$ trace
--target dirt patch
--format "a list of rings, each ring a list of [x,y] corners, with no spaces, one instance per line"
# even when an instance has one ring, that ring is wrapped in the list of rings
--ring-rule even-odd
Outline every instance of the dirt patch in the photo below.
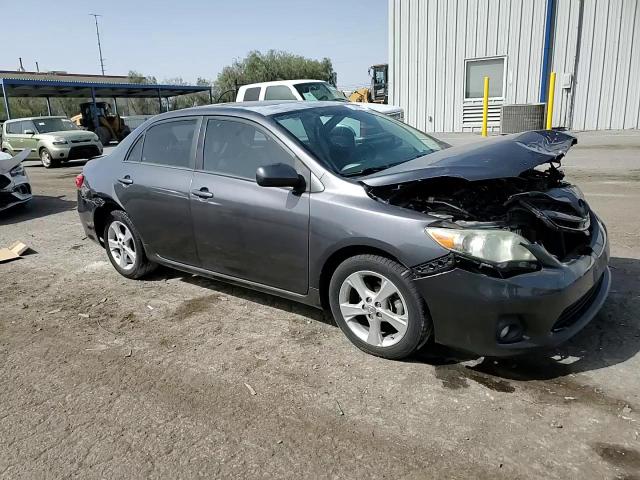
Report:
[[[173,316],[175,320],[184,320],[190,317],[207,311],[221,300],[221,296],[217,294],[213,294],[202,297],[198,297],[184,301],[175,309]]]
[[[619,445],[604,443],[597,443],[592,445],[592,447],[597,454],[605,461],[617,467],[627,469],[633,472],[637,472],[640,471],[640,451]]]

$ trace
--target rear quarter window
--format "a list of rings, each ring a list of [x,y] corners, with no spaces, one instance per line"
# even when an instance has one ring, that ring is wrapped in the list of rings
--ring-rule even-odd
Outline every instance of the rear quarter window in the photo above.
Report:
[[[5,125],[7,134],[17,134],[22,133],[21,127],[22,123],[23,122],[12,122],[10,123],[6,123]]]
[[[142,158],[142,151],[143,147],[144,135],[141,135],[134,143],[127,155],[125,161],[136,162],[140,162]]]

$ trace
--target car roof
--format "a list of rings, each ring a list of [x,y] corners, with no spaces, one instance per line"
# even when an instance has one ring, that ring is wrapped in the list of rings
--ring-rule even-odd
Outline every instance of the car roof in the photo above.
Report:
[[[240,89],[244,89],[258,87],[278,85],[284,85],[291,86],[303,83],[328,83],[324,81],[316,79],[296,79],[294,80],[281,80],[265,82],[254,83],[241,86]]]
[[[332,106],[343,106],[353,108],[367,110],[363,106],[353,103],[348,102],[326,101],[306,101],[284,100],[275,100],[271,101],[260,101],[238,102],[199,106],[165,113],[160,116],[164,118],[170,118],[175,116],[192,115],[220,115],[226,112],[243,111],[256,113],[263,116],[269,116],[277,114],[310,109]]]
[[[15,119],[6,120],[5,123],[11,123],[21,121],[30,121],[46,119],[59,118],[68,118],[64,116],[35,116],[33,117],[26,117]]]

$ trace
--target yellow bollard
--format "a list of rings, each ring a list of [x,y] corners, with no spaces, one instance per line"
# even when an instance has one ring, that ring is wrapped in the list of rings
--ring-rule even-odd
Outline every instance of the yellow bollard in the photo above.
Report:
[[[483,99],[482,122],[482,136],[487,138],[488,134],[487,132],[488,110],[489,86],[489,77],[485,75],[484,80],[484,92]]]
[[[555,71],[550,74],[549,90],[548,95],[547,109],[546,128],[547,130],[551,130],[552,128],[553,111],[554,101],[555,81],[556,75]]]

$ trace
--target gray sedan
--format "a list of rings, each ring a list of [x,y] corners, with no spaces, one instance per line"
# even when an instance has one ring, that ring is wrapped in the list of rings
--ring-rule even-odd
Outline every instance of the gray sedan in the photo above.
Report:
[[[158,115],[140,126],[109,155],[89,162],[77,179],[79,215],[87,235],[104,246],[114,268],[127,278],[141,278],[160,264],[195,274],[213,277],[330,310],[345,335],[363,351],[388,358],[404,358],[431,341],[486,355],[509,355],[563,342],[585,326],[603,305],[610,286],[607,229],[585,201],[579,189],[564,180],[559,163],[576,138],[561,132],[541,131],[501,137],[461,147],[451,147],[400,122],[353,105],[328,102],[249,102],[234,105],[198,107]]]

